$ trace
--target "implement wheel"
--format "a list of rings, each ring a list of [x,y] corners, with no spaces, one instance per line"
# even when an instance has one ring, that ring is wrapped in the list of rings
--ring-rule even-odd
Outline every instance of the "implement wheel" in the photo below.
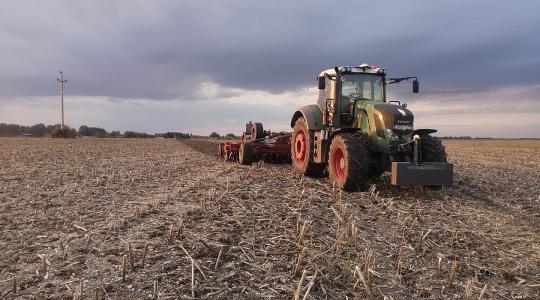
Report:
[[[314,135],[313,131],[308,130],[305,118],[301,117],[296,120],[291,139],[291,158],[294,169],[298,172],[308,176],[321,176],[324,169],[324,164],[318,164],[314,162],[312,149],[313,145]]]
[[[218,144],[218,152],[217,156],[220,158],[224,157],[223,156],[223,144],[219,143],[221,144]]]
[[[368,140],[362,133],[343,133],[334,137],[330,146],[328,166],[330,178],[336,184],[338,188],[348,191],[352,191],[358,189],[363,189],[367,186],[369,171],[369,163]]]
[[[251,143],[242,143],[239,148],[239,163],[243,165],[250,165],[253,161],[254,158],[253,147]]]
[[[226,161],[230,160],[229,159],[229,151],[226,146],[223,151],[223,159]]]
[[[256,122],[252,124],[251,134],[252,140],[255,140],[260,139],[264,137],[264,132],[262,123]]]

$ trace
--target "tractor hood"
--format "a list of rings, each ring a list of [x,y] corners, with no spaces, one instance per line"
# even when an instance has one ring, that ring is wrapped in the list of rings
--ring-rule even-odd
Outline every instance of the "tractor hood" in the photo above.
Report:
[[[393,130],[402,131],[412,131],[413,127],[414,116],[412,112],[406,108],[397,105],[385,103],[383,104],[378,104],[374,105],[375,110],[381,114],[384,124],[385,128]]]

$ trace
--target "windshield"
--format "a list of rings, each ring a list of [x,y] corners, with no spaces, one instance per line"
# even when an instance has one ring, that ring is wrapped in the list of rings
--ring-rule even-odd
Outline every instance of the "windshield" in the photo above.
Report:
[[[360,99],[364,99],[376,101],[383,101],[383,82],[381,76],[362,74],[344,74],[341,76],[342,80],[342,91],[341,93],[342,97]]]

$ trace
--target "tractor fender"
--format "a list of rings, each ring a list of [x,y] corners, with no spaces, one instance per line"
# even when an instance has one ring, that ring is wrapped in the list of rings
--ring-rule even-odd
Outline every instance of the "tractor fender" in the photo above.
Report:
[[[437,130],[433,129],[417,129],[412,131],[411,136],[415,136],[413,135],[417,134],[422,137],[423,136],[429,135],[429,134],[437,132]]]
[[[291,128],[293,128],[298,118],[303,116],[307,123],[308,130],[313,130],[317,131],[323,129],[323,123],[322,125],[323,118],[322,113],[318,106],[319,105],[307,105],[298,109],[293,115],[291,122]]]

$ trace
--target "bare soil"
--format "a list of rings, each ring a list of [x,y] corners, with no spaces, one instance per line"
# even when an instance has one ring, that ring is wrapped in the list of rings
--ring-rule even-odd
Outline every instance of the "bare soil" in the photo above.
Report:
[[[294,173],[290,165],[258,163],[248,167],[215,159],[216,141],[190,140],[185,143],[171,140],[102,139],[82,140],[20,139],[0,139],[0,298],[5,299],[282,299],[540,299],[540,141],[445,141],[450,161],[455,164],[455,186],[436,190],[391,186],[387,175],[373,182],[368,192],[342,193],[334,189],[328,178],[307,178]]]

